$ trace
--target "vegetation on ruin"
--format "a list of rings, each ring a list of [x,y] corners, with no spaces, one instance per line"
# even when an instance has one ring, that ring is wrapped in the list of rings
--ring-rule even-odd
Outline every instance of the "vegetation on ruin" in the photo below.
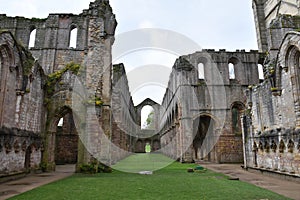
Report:
[[[94,96],[90,97],[89,99],[85,100],[84,104],[85,103],[87,105],[89,105],[102,106],[104,102],[102,101],[100,97]]]
[[[219,200],[234,199],[263,199],[282,200],[289,199],[269,191],[244,182],[234,180],[230,180],[225,175],[207,170],[202,173],[188,173],[187,168],[196,168],[196,164],[183,164],[175,162],[167,167],[158,171],[155,171],[153,175],[144,175],[114,171],[111,173],[87,174],[76,174],[63,180],[46,185],[12,198],[13,200],[38,199],[44,200],[49,199],[100,199],[131,199],[170,199],[174,200],[191,199],[221,199]],[[148,155],[141,154],[141,158]]]
[[[47,90],[47,97],[52,96],[55,90],[55,86],[56,84],[61,82],[61,79],[64,73],[67,73],[65,72],[70,71],[75,74],[78,74],[81,68],[81,65],[77,64],[73,62],[72,62],[68,64],[67,64],[64,68],[53,73],[48,75],[48,78],[46,84]]]
[[[23,70],[24,75],[28,76],[31,72],[35,62],[35,60],[32,55],[29,51],[24,50],[23,52],[25,52],[25,59],[23,63],[23,69],[24,71]]]
[[[92,162],[88,164],[81,164],[79,168],[80,172],[83,173],[88,174],[105,173],[110,173],[112,172],[112,168],[104,164],[100,163],[95,160],[95,161]]]

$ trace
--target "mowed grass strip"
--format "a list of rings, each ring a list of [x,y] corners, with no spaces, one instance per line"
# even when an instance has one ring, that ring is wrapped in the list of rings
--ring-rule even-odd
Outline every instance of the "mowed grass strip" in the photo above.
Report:
[[[145,200],[160,200],[158,199],[167,200],[181,200],[185,199],[192,200],[227,200],[238,200],[242,199],[245,200],[249,199],[254,200],[266,199],[271,200],[282,200],[289,199],[272,192],[241,181],[233,181],[228,179],[225,175],[208,170],[202,173],[188,173],[187,168],[193,168],[198,165],[192,164],[183,164],[175,162],[170,165],[160,170],[154,172],[153,175],[142,175],[134,173],[127,173],[116,170],[109,174],[102,173],[93,175],[83,174],[76,174],[66,179],[43,186],[10,199],[17,200],[27,200],[31,199],[48,200],[58,200],[62,199],[69,200],[111,200]],[[141,158],[140,162],[146,162],[144,157],[149,155],[134,156],[136,157],[125,159],[125,162],[119,164],[128,168],[128,164],[137,162]],[[158,156],[163,162],[168,159],[161,155],[155,155],[159,160]],[[140,167],[132,166],[132,170],[140,169]],[[152,164],[153,158],[149,164]]]

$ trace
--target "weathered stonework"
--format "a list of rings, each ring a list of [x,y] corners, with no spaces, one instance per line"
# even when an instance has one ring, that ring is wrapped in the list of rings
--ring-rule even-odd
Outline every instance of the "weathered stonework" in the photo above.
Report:
[[[266,29],[259,32],[267,35],[267,56],[264,65],[265,82],[251,88],[247,92],[247,106],[248,110],[243,120],[243,125],[245,144],[245,158],[244,162],[246,167],[250,167],[275,173],[292,175],[296,177],[300,177],[300,164],[299,159],[300,153],[299,149],[300,135],[299,129],[300,125],[299,90],[299,75],[300,35],[298,31],[300,26],[299,21],[299,1],[292,1],[288,4],[282,0],[276,6],[273,1],[268,1],[260,5],[269,15],[266,19],[261,18],[259,24],[265,24]],[[258,43],[262,42],[258,39]]]
[[[11,33],[7,31],[2,31],[0,34],[0,92],[0,138],[1,160],[0,175],[5,174],[9,174],[38,167],[40,161],[42,148],[43,148],[41,135],[43,115],[42,109],[43,105],[43,101],[39,96],[43,97],[44,93],[42,89],[42,82],[44,75],[41,68],[34,60],[29,52],[19,44]]]
[[[246,98],[245,90],[250,85],[259,83],[258,72],[258,64],[260,59],[260,55],[257,51],[245,52],[246,51],[228,52],[221,50],[218,52],[211,50],[204,50],[190,55],[184,56],[178,59],[173,68],[170,78],[169,85],[162,104],[160,134],[162,138],[161,142],[163,146],[170,146],[164,150],[166,154],[186,162],[197,161],[203,159],[215,162],[241,162],[243,158],[241,129],[237,130],[233,130],[233,124],[232,113],[235,108],[238,112],[236,117],[240,117],[245,108]],[[235,79],[229,79],[228,63],[234,62],[235,75]],[[198,63],[202,63],[204,67],[204,79],[199,79]],[[216,144],[216,146],[210,145],[211,142]],[[184,151],[186,154],[181,155]],[[213,72],[214,68],[217,71]]]
[[[204,160],[220,163],[244,162],[247,167],[299,176],[300,162],[300,79],[300,36],[299,32],[300,24],[298,1],[253,0],[253,6],[259,47],[259,51],[251,51],[237,50],[236,52],[204,50],[188,55],[182,55],[176,60],[169,78],[169,82],[161,106],[149,98],[135,107],[130,93],[125,68],[122,64],[112,66],[111,52],[117,23],[108,0],[97,0],[89,4],[89,8],[78,15],[68,14],[51,14],[45,19],[0,16],[0,176],[29,170],[40,167],[44,170],[54,170],[57,163],[76,163],[78,172],[82,164],[92,163],[96,157],[106,164],[113,164],[132,153],[145,153],[145,143],[150,143],[153,151],[158,151],[182,162],[190,162]],[[154,127],[149,130],[141,130],[141,110],[146,104],[154,107]],[[70,47],[71,32],[77,30],[76,47]],[[36,36],[34,46],[29,48],[30,33],[36,29]],[[259,80],[258,64],[263,65],[264,80]],[[64,119],[63,127],[58,127],[59,119]]]
[[[0,125],[9,129],[16,128],[25,132],[32,132],[38,135],[42,148],[32,148],[32,152],[39,151],[40,159],[35,159],[35,167],[40,165],[47,170],[55,169],[55,162],[76,162],[78,170],[81,164],[90,162],[93,158],[82,143],[78,141],[84,132],[89,134],[85,136],[90,141],[98,141],[93,138],[98,138],[100,133],[96,130],[94,125],[100,124],[105,132],[100,134],[110,135],[111,109],[103,105],[111,105],[111,47],[114,41],[114,34],[116,23],[112,10],[107,0],[97,0],[91,4],[89,8],[78,15],[68,14],[51,14],[45,19],[28,19],[21,17],[8,17],[4,15],[0,15],[0,28],[1,70]],[[65,145],[68,139],[61,139],[66,136],[64,130],[62,135],[58,133],[57,126],[60,119],[71,115],[76,116],[74,120],[78,126],[72,135],[74,141],[68,145],[70,149],[75,148],[69,156],[73,159],[61,159],[68,154],[61,150],[61,145]],[[86,89],[81,105],[93,100],[97,111],[96,116],[93,110],[86,106],[84,112],[78,115],[77,110],[73,110],[73,98],[79,98],[81,94],[72,91],[76,87],[75,80],[79,80]],[[16,166],[13,162],[11,167],[7,167],[0,172],[5,174],[7,170],[22,171],[25,164]],[[70,47],[71,31],[77,29],[76,47]],[[34,47],[29,47],[30,33],[36,29]],[[81,67],[79,73],[79,69],[65,68],[72,63]],[[3,166],[8,166],[9,157],[5,157],[4,162]],[[16,139],[10,139],[14,140],[6,145],[8,150],[12,147],[11,143]],[[24,154],[22,160],[20,159],[20,163],[24,162]],[[89,149],[91,152],[98,149]],[[89,120],[89,124],[83,122]],[[28,50],[32,53],[33,57],[31,55]]]

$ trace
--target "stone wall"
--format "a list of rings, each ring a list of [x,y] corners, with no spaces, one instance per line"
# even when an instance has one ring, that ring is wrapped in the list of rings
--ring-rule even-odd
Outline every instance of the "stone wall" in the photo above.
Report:
[[[6,31],[2,31],[0,34],[0,89],[0,137],[1,161],[0,174],[7,174],[28,170],[31,168],[37,168],[40,162],[42,146],[41,139],[41,131],[43,127],[42,123],[44,119],[43,112],[44,114],[43,99],[44,93],[42,89],[42,83],[45,78],[42,68],[35,62],[30,53],[21,46],[18,43],[12,34]]]
[[[269,50],[271,45],[269,38],[273,36],[270,29],[274,24],[274,20],[276,21],[280,16],[285,15],[289,15],[294,16],[299,14],[299,2],[296,0],[283,1],[283,0],[278,1],[276,0],[253,0],[253,6],[254,16],[256,28],[258,45],[260,51],[265,52]],[[284,35],[284,29],[290,26],[286,23],[282,23],[282,29],[278,31]],[[276,41],[281,42],[282,37],[277,40]]]
[[[299,84],[298,80],[299,76],[298,62],[300,49],[299,48],[300,34],[296,32],[288,32],[283,39],[282,44],[279,46],[277,55],[272,68],[269,63],[265,67],[266,81],[257,86],[252,88],[248,91],[248,106],[249,110],[245,125],[246,141],[246,165],[249,167],[266,169],[271,171],[299,175],[299,169],[300,165],[299,156],[299,124]]]
[[[164,153],[173,158],[178,158],[182,161],[188,161],[204,159],[215,162],[242,162],[243,158],[242,139],[242,131],[240,126],[233,128],[233,121],[235,120],[234,124],[240,123],[240,118],[245,110],[246,96],[244,91],[250,85],[257,84],[262,80],[259,80],[258,64],[261,63],[261,59],[262,55],[255,51],[248,52],[241,50],[234,52],[227,52],[224,50],[217,51],[211,50],[204,50],[190,55],[180,57],[176,62],[171,73],[168,87],[165,94],[160,113],[161,119],[160,129],[161,141]],[[234,64],[234,71],[235,75],[234,79],[230,79],[229,63]],[[198,68],[199,63],[203,64],[204,79],[199,78],[200,71]],[[210,123],[204,124],[207,119]],[[185,151],[185,155],[180,155]]]
[[[112,113],[113,119],[112,124],[112,143],[116,146],[115,151],[113,154],[114,162],[123,158],[130,152],[134,152],[134,138],[136,135],[138,130],[137,119],[137,115],[132,99],[131,95],[129,91],[129,87],[127,78],[125,68],[123,64],[113,65],[112,94]]]
[[[117,24],[108,0],[97,0],[89,4],[91,5],[79,15],[67,14],[51,14],[45,19],[28,19],[21,17],[8,17],[4,15],[0,15],[0,27],[1,71],[0,122],[1,126],[34,132],[43,138],[44,143],[42,164],[49,169],[55,169],[55,151],[59,150],[55,145],[58,120],[68,114],[73,113],[76,118],[78,133],[89,133],[88,140],[97,142],[102,135],[111,136],[111,130],[111,68],[111,47],[114,41],[114,32]],[[78,163],[88,163],[93,158],[87,151],[86,147],[81,143],[77,145],[79,159]],[[76,46],[70,46],[72,31],[77,28]],[[74,110],[74,99],[80,101],[80,105],[86,108],[84,110]],[[105,147],[99,148],[100,142],[92,147],[89,152],[97,152],[101,149],[109,150]],[[99,133],[97,126],[102,126],[103,132]],[[37,35],[32,39],[31,34],[35,30]],[[72,67],[80,66],[80,71]],[[86,102],[94,104],[87,107]],[[33,39],[34,45],[28,46]],[[24,49],[29,49],[33,56],[28,51]],[[127,142],[128,138],[123,139]]]

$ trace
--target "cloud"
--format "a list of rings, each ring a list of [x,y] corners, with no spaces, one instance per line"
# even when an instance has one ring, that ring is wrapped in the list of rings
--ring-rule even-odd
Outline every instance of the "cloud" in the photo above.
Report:
[[[150,28],[155,28],[155,26],[152,22],[148,20],[145,20],[141,22],[138,26],[139,29]]]

